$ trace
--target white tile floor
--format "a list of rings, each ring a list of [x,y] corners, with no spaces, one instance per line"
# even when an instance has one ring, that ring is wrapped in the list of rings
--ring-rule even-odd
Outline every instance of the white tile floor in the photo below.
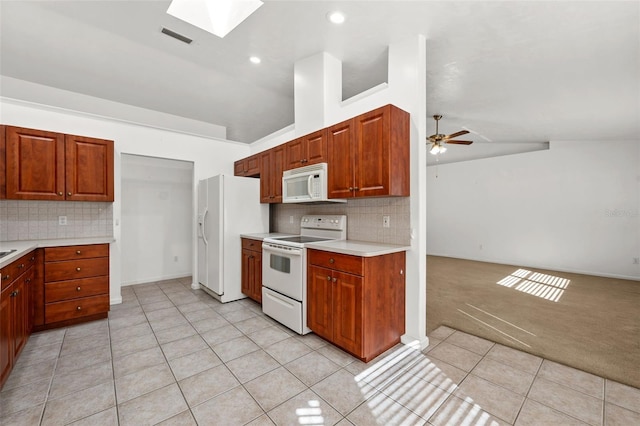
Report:
[[[431,344],[423,353],[401,344],[366,365],[313,335],[299,336],[261,314],[260,306],[249,300],[223,304],[189,287],[190,280],[175,280],[123,288],[123,305],[113,306],[108,320],[33,334],[0,395],[0,423],[10,425],[195,425],[353,425],[509,425],[640,425],[640,390],[546,360],[442,326],[429,336]]]

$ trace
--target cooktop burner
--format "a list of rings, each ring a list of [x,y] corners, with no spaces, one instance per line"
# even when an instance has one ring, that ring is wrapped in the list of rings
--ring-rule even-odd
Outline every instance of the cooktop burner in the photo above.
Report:
[[[280,241],[284,242],[299,243],[308,243],[324,241],[329,241],[336,238],[328,238],[308,236],[291,236],[293,237],[274,238]]]

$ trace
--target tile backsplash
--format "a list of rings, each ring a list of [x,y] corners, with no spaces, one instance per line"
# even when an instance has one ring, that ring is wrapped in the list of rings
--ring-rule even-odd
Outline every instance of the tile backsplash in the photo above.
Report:
[[[347,203],[299,204],[272,204],[271,209],[271,230],[277,232],[299,234],[301,216],[309,214],[347,214],[347,238],[353,240],[406,245],[410,245],[410,197],[389,197],[387,198],[375,198],[349,199]],[[383,215],[390,215],[390,227],[384,229],[382,225]]]
[[[15,200],[0,200],[0,241],[72,238],[96,237],[113,236],[113,213],[112,202],[37,201]],[[59,225],[59,216],[66,216],[67,225]]]

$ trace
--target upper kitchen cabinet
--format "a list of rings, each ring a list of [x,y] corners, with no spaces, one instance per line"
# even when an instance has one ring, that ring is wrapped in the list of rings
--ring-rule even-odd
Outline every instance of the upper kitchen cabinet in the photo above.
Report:
[[[285,156],[285,145],[283,144],[259,154],[260,160],[260,203],[282,203],[282,179]]]
[[[234,163],[234,176],[256,177],[260,177],[260,155],[256,154],[246,158],[239,160]]]
[[[410,144],[409,114],[393,105],[387,105],[330,127],[327,136],[328,188],[328,198],[345,198],[375,196],[409,196]]]
[[[79,136],[65,135],[65,150],[66,200],[75,201],[101,201],[105,202],[114,200],[114,152],[113,141]]]
[[[5,127],[4,125],[0,125],[0,199],[6,198],[6,146]]]
[[[285,156],[286,160],[284,170],[288,170],[303,166],[319,163],[327,161],[327,129],[322,129],[287,143],[285,149]]]
[[[6,198],[11,199],[38,200],[101,201],[114,201],[114,178],[113,174],[114,154],[113,141],[57,133],[16,127],[6,126],[5,130],[6,140]]]

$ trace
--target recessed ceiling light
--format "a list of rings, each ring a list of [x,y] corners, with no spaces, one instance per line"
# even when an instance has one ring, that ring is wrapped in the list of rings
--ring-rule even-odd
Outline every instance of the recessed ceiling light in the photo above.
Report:
[[[252,57],[249,57],[250,62],[252,62],[254,64],[259,64],[261,63],[261,59],[259,57],[255,56],[250,56]]]
[[[335,24],[340,24],[344,23],[345,19],[346,19],[344,14],[340,12],[336,11],[335,12],[331,12],[327,14],[327,19],[331,22]]]

